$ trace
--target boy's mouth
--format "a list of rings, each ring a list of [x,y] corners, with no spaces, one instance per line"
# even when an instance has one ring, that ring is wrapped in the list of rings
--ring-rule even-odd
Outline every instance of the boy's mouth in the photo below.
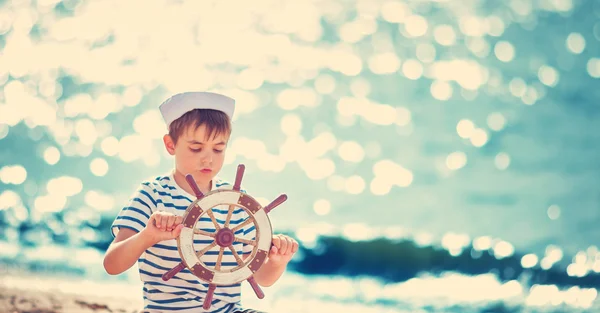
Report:
[[[202,173],[209,173],[213,170],[209,169],[204,169],[200,170]]]

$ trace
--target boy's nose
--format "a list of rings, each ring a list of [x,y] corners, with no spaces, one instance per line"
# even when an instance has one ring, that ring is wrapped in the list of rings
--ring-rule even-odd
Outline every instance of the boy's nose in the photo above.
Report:
[[[201,155],[201,162],[205,164],[212,162],[212,157],[211,153],[208,152]]]

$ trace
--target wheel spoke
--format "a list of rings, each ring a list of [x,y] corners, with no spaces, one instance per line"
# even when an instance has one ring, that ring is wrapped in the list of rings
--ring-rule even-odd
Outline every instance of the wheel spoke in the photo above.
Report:
[[[197,199],[204,197],[204,195],[200,190],[193,177],[191,174],[189,174],[185,176],[185,178],[189,185],[192,189]]]
[[[287,200],[287,195],[283,194],[282,194],[266,206],[263,208],[267,214],[272,210]]]
[[[235,233],[238,230],[243,228],[244,227],[248,224],[254,221],[252,217],[250,217],[245,220],[245,221],[238,225],[234,228],[231,230]]]
[[[211,307],[215,289],[216,289],[216,285],[212,284],[209,284],[209,287],[203,303],[203,307],[206,311],[207,310]]]
[[[214,238],[216,237],[216,235],[213,231],[213,233],[198,229],[195,229],[194,232],[194,234],[197,234],[206,236]]]
[[[235,182],[233,188],[233,190],[240,191],[241,189],[241,183],[245,169],[245,166],[241,164],[237,166],[238,167],[236,175]]]
[[[206,211],[215,227],[216,231],[220,230],[220,228],[221,228],[216,220],[212,211],[212,209],[208,209],[210,210]]]
[[[233,245],[229,245],[231,246],[228,246],[236,260],[240,266],[243,266],[244,264],[243,260],[242,260],[237,252],[233,247]]]
[[[247,279],[255,293],[259,299],[263,299],[264,297],[264,293],[259,286],[254,277],[251,277]]]
[[[232,215],[233,211],[235,207],[233,204],[229,206],[228,213],[224,226],[225,228],[229,227],[229,225]]]
[[[212,243],[196,253],[198,257],[200,257],[206,253],[209,250],[217,245],[216,241],[213,241]]]
[[[215,268],[216,270],[220,270],[222,262],[222,258],[224,253],[224,247],[221,247],[219,253],[216,264]]]
[[[244,243],[249,245],[256,246],[257,244],[257,242],[252,240],[243,239],[238,237],[235,237],[235,241],[238,242]]]

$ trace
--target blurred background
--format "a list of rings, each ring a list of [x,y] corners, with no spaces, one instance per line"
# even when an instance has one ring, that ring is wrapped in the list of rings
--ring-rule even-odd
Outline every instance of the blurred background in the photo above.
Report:
[[[70,280],[94,283],[96,293],[123,290],[142,301],[136,268],[114,278],[104,273],[101,257],[112,240],[110,224],[141,180],[169,172],[174,161],[163,148],[162,137],[166,130],[157,106],[175,92],[198,90],[221,92],[237,99],[234,128],[221,177],[233,181],[237,164],[247,165],[243,188],[265,204],[284,192],[290,199],[270,215],[275,230],[296,237],[302,245],[287,274],[259,300],[245,284],[244,302],[255,308],[276,311],[292,308],[307,312],[405,312],[590,312],[598,310],[597,290],[600,286],[600,189],[600,2],[591,0],[426,1],[378,0],[134,1],[0,0],[0,277],[26,273],[58,278],[60,290]]]

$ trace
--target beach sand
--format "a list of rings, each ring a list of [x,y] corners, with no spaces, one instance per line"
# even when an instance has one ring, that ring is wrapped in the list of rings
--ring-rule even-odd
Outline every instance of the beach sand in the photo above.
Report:
[[[36,274],[28,272],[3,272],[0,268],[0,313],[81,313],[96,312],[141,313],[143,308],[143,302],[141,282],[124,281],[116,278],[106,281],[107,277],[101,273],[97,273],[100,279],[73,277],[56,274]],[[248,295],[245,301],[251,308],[272,313],[282,311],[281,306],[289,301],[277,301],[271,294],[264,300],[260,300],[254,296],[248,284],[244,284],[242,288]],[[306,312],[286,308],[284,312]],[[269,294],[270,290],[266,288],[264,294]]]
[[[0,313],[87,313],[91,312],[142,313],[143,301],[141,283],[114,280],[105,282],[101,279],[83,279],[79,277],[36,275],[24,273],[4,275],[0,269]],[[266,295],[265,299],[258,299],[253,293],[249,284],[243,284],[242,289],[245,294],[243,300],[245,307],[265,312],[274,313],[282,312],[291,313],[320,312],[362,312],[367,313],[378,312],[389,312],[376,309],[370,311],[364,306],[359,310],[348,311],[346,306],[340,303],[331,303],[327,304],[317,299],[304,299],[302,295],[285,292],[285,295],[278,291],[276,287],[262,289]],[[287,285],[300,285],[295,275],[289,275],[290,277],[282,281],[283,289]]]
[[[93,298],[72,294],[64,293],[57,291],[52,292],[31,290],[11,289],[0,287],[0,312],[5,313],[62,313],[79,312],[83,313],[90,312],[140,312],[136,307],[127,302],[122,299],[97,297]]]
[[[140,312],[142,307],[141,298],[134,287],[121,283],[112,283],[100,284],[92,281],[53,277],[42,277],[30,274],[18,275],[0,275],[0,313],[62,313],[113,312],[126,313]]]

